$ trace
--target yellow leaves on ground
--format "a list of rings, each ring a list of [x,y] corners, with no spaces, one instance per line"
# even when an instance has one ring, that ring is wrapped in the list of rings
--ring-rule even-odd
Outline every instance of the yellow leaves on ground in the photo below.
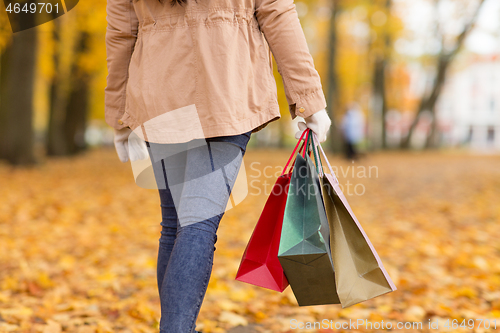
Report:
[[[422,327],[396,331],[431,332],[426,323],[430,321],[490,319],[490,328],[479,327],[480,322],[475,322],[475,332],[493,332],[493,320],[500,326],[500,173],[499,156],[471,156],[464,153],[382,153],[370,155],[356,163],[347,162],[335,156],[331,160],[351,205],[399,290],[344,309],[337,305],[298,307],[290,287],[279,293],[234,280],[243,252],[271,188],[290,151],[254,151],[250,148],[244,158],[250,192],[243,202],[226,213],[220,225],[212,276],[196,328],[206,333],[242,332],[335,332],[335,328],[293,329],[292,322],[326,322],[340,325],[361,319],[373,323],[422,322]],[[90,151],[79,157],[52,159],[34,169],[12,168],[0,163],[0,332],[83,333],[134,332],[159,332],[160,308],[156,277],[156,260],[161,226],[160,203],[157,191],[142,189],[135,185],[129,164],[119,163],[114,148]],[[362,327],[351,331],[376,332],[381,330]],[[471,331],[461,328],[445,330],[441,331]]]

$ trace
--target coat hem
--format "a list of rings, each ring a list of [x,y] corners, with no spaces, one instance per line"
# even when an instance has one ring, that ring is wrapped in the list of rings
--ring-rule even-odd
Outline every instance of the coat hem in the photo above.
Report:
[[[147,137],[142,135],[144,126],[134,119],[131,124],[128,124],[133,131],[140,137],[149,142],[158,143],[180,143],[190,141],[194,139],[209,138],[223,136],[229,136],[242,134],[247,132],[261,129],[271,122],[281,118],[280,110],[277,101],[273,101],[271,107],[260,111],[251,117],[237,123],[232,124],[228,123],[224,124],[216,124],[208,127],[202,125],[203,133],[203,137],[197,137],[191,133],[187,133],[183,131],[176,132],[163,130],[159,131],[158,130],[152,131],[146,129]],[[127,119],[133,119],[133,115],[127,114],[128,115]]]

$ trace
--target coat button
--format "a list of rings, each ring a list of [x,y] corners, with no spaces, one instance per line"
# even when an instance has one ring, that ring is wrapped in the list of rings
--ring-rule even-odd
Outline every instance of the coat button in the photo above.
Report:
[[[299,107],[298,110],[301,114],[302,113],[305,111],[305,108],[303,107]]]
[[[119,118],[118,123],[121,125],[123,125],[123,121],[120,119]]]

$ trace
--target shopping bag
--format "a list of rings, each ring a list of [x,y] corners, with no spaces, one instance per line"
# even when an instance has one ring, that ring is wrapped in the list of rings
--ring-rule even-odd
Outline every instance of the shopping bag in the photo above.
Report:
[[[235,279],[244,282],[277,291],[282,292],[289,284],[278,259],[278,251],[282,227],[283,218],[290,180],[292,173],[291,171],[285,173],[301,142],[303,146],[299,149],[299,153],[304,146],[304,141],[299,140],[287,163],[283,169],[282,173],[275,183],[245,250]]]
[[[369,239],[353,212],[340,188],[339,183],[325,154],[313,132],[314,148],[314,156],[318,156],[316,148],[319,148],[330,171],[330,174],[323,174],[321,166],[319,169],[322,192],[330,229],[330,239],[331,251],[335,273],[336,289],[343,308],[356,304],[397,289],[384,267],[381,260]],[[319,155],[316,160],[321,161]]]
[[[297,155],[291,178],[285,209],[278,255],[279,260],[296,298],[299,306],[329,304],[339,304],[340,301],[336,292],[336,286],[329,244],[329,227],[321,193],[319,179],[314,165],[309,157],[305,152],[309,145],[310,137],[310,130],[305,130],[308,134],[304,151],[304,156]]]

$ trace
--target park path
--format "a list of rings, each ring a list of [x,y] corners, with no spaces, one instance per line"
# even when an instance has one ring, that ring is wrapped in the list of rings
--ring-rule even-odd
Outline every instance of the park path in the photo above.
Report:
[[[360,319],[373,323],[426,323],[430,320],[495,319],[500,324],[500,179],[500,156],[485,156],[456,152],[388,152],[372,154],[354,163],[329,155],[351,205],[399,290],[345,309],[335,305],[326,306],[298,307],[290,288],[280,293],[256,287],[234,280],[241,256],[266,199],[265,190],[269,191],[290,152],[281,150],[255,150],[250,148],[244,158],[249,188],[248,196],[235,208],[228,211],[221,222],[212,277],[198,321],[199,328],[205,333],[251,333],[334,332],[330,329],[303,330],[291,328],[293,322],[311,323],[326,320],[333,325]],[[156,282],[156,258],[161,218],[157,190],[139,188],[133,181],[130,165],[120,163],[113,148],[95,150],[73,158],[51,159],[34,169],[12,168],[0,163],[0,332],[84,333],[97,332],[158,332],[159,306]],[[398,331],[415,332],[436,332],[425,327]],[[375,332],[381,330],[360,328],[351,332]],[[493,330],[479,329],[475,332],[488,332]]]

